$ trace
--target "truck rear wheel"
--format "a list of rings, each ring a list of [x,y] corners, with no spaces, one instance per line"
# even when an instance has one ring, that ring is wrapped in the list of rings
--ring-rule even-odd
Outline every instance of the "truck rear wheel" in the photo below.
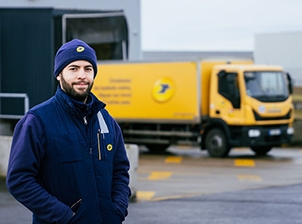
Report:
[[[267,154],[272,148],[271,146],[253,146],[255,147],[251,147],[251,150],[255,152],[257,154],[255,155],[262,156],[263,156]]]
[[[206,134],[205,141],[205,146],[207,150],[211,157],[226,157],[228,154],[230,150],[230,148],[226,139],[225,133],[219,129],[212,129]]]

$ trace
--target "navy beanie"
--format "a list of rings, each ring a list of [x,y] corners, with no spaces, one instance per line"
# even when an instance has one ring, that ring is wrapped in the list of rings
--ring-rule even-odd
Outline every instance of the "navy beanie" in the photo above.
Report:
[[[74,39],[62,45],[55,55],[54,68],[54,77],[56,78],[65,67],[72,62],[78,60],[85,60],[91,63],[93,67],[94,71],[94,76],[96,76],[97,72],[97,61],[96,54],[93,48],[92,48],[87,44],[84,42],[78,39]]]

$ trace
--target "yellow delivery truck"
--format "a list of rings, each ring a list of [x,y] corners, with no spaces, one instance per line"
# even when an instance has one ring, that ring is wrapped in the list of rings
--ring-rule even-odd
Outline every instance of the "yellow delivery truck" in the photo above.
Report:
[[[294,108],[292,102],[292,86],[290,76],[279,66],[256,65],[249,61],[219,61],[201,60],[203,61],[163,62],[134,62],[102,63],[98,64],[98,73],[92,91],[96,96],[107,104],[107,108],[120,125],[124,136],[125,142],[145,145],[152,151],[164,150],[171,145],[198,145],[202,150],[206,149],[211,157],[226,157],[232,147],[250,147],[257,155],[264,155],[274,147],[291,142],[293,135]]]

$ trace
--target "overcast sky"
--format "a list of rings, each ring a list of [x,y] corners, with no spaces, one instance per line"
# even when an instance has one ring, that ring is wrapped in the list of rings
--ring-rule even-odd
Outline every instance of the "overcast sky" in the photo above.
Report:
[[[206,51],[253,51],[255,34],[287,32],[302,32],[302,0],[141,0],[141,16],[142,46],[143,50],[183,50]]]

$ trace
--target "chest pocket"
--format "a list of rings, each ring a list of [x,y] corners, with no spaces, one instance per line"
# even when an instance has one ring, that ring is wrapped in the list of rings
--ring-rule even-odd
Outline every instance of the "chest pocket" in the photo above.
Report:
[[[47,151],[46,155],[44,159],[49,162],[58,162],[62,163],[69,162],[75,162],[83,159],[81,148],[84,148],[79,140],[79,136],[75,133],[69,133],[71,134],[67,134],[57,135],[53,137],[51,143],[47,145]]]
[[[55,149],[57,152],[57,156],[58,162],[75,162],[81,160],[82,160],[82,154],[81,149],[85,147],[83,145],[79,140],[79,136],[76,134],[70,134],[66,135],[62,135],[56,138],[55,139]]]
[[[109,116],[107,112],[108,111],[102,110],[98,112],[97,116],[100,128],[98,132],[98,148],[99,160],[112,160],[113,155],[114,151],[113,134],[112,126],[111,123],[108,118]]]

